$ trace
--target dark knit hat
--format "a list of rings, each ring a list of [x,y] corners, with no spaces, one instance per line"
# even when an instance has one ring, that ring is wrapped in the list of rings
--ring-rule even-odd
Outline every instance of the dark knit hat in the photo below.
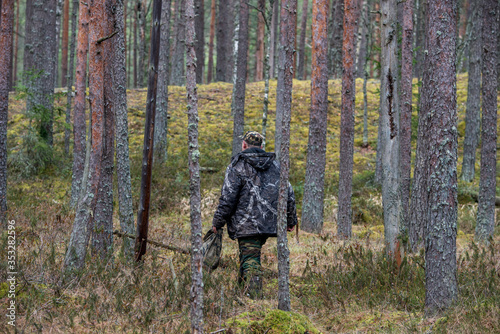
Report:
[[[264,137],[259,133],[255,131],[248,131],[243,135],[242,139],[248,144],[252,146],[262,146],[263,140],[264,142]]]

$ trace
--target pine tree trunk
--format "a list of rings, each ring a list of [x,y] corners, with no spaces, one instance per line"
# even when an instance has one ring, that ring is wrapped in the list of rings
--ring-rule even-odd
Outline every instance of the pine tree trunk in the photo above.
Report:
[[[323,225],[324,193],[324,178],[326,159],[326,142],[328,102],[328,69],[327,65],[328,59],[328,36],[327,31],[328,23],[328,0],[313,0],[312,33],[312,68],[311,91],[311,107],[309,125],[309,135],[307,153],[306,175],[304,185],[303,209],[302,214],[301,228],[308,232],[321,233]]]
[[[426,51],[422,91],[422,109],[427,110],[433,115],[429,119],[427,130],[427,150],[425,156],[428,166],[428,217],[425,228],[425,243],[426,295],[425,302],[426,314],[431,315],[441,311],[450,306],[457,296],[456,228],[457,224],[457,175],[456,171],[457,153],[456,64],[456,20],[455,1],[449,0],[438,0],[428,3],[428,9],[426,33]]]
[[[372,6],[371,0],[367,0],[366,6],[367,6],[364,19],[365,19],[364,23],[366,26],[365,33],[366,47],[367,51],[365,55],[365,58],[363,70],[363,110],[364,108],[363,117],[363,146],[368,148],[368,108],[367,85],[368,77],[369,75],[370,65],[369,61],[371,57],[372,41],[372,24],[370,19],[371,17],[370,13]]]
[[[154,0],[153,5],[153,16],[151,34],[151,42],[149,66],[148,91],[147,95],[146,116],[144,136],[143,155],[141,178],[141,187],[140,198],[137,222],[137,236],[135,248],[136,250],[136,261],[141,261],[142,257],[146,252],[146,248],[148,236],[149,212],[150,202],[154,140],[154,128],[156,109],[158,73],[159,55],[162,0]]]
[[[214,40],[215,36],[215,29],[216,7],[216,0],[211,0],[211,15],[210,26],[209,47],[208,69],[207,72],[207,83],[211,83],[213,80],[213,71],[214,67],[213,58]]]
[[[297,77],[300,81],[305,79],[303,75],[304,71],[305,49],[306,32],[307,28],[308,5],[308,0],[303,0],[302,16],[301,27],[301,31],[299,43],[298,54]]]
[[[137,21],[139,33],[138,54],[138,84],[140,88],[144,86],[145,77],[146,47],[146,0],[137,0],[137,11],[138,19]]]
[[[329,69],[330,77],[337,78],[342,77],[342,55],[343,41],[344,5],[344,0],[333,0],[332,11],[332,24],[333,28],[330,36],[329,57]],[[355,31],[351,32],[354,34]]]
[[[64,264],[66,272],[70,272],[76,269],[80,269],[84,266],[88,243],[93,229],[96,207],[99,196],[99,188],[104,167],[103,158],[105,150],[105,122],[106,118],[105,111],[104,86],[105,70],[105,44],[108,40],[101,43],[96,42],[106,34],[106,25],[101,23],[106,22],[106,15],[105,0],[93,0],[88,4],[90,9],[89,24],[89,92],[92,128],[90,133],[92,143],[89,158],[88,176],[82,196],[79,201]]]
[[[401,225],[403,233],[407,236],[409,225],[409,206],[411,173],[411,136],[412,132],[411,127],[412,108],[413,52],[413,0],[405,0],[403,11],[403,18],[401,52],[402,56],[401,63],[401,77],[400,130],[400,178],[401,200]]]
[[[68,54],[69,32],[69,0],[64,0],[63,13],[62,37],[62,44],[61,49],[62,47],[61,68],[61,87],[67,87],[68,71]]]
[[[16,20],[15,18],[16,23],[15,34],[14,53],[13,60],[14,64],[13,75],[13,85],[17,87],[18,75],[17,77],[18,65],[18,59],[19,41],[19,37],[20,33],[19,29],[20,25],[19,26],[20,18],[20,1],[16,0]]]
[[[216,64],[216,68],[215,81],[231,82],[233,81],[232,68],[232,60],[231,60],[233,52],[232,42],[233,30],[232,19],[228,19],[232,16],[232,12],[231,8],[233,3],[240,0],[219,0],[218,5],[218,10],[216,40],[217,41],[216,50],[217,57]]]
[[[161,28],[159,62],[158,81],[162,84],[158,87],[156,120],[155,124],[154,157],[156,163],[162,164],[167,161],[168,137],[167,138],[168,120],[168,68],[169,60],[170,38],[170,12],[171,0],[166,0],[162,5],[161,24]]]
[[[7,76],[3,75],[0,78],[0,225],[6,229],[7,224],[7,133],[9,94],[9,81]],[[0,72],[7,73],[11,65],[14,12],[14,0],[2,0],[0,11]]]
[[[272,17],[270,31],[271,34],[270,39],[271,40],[270,45],[269,57],[270,59],[270,77],[275,78],[276,76],[276,67],[277,69],[276,62],[277,64],[276,57],[277,53],[276,50],[278,38],[278,28],[279,16],[280,0],[274,0],[272,8],[269,10],[272,10]]]
[[[185,53],[185,0],[176,0],[179,4],[179,11],[175,13],[176,17],[176,22],[177,32],[175,36],[174,49],[172,59],[172,64],[169,83],[172,85],[181,86],[185,84],[185,71],[184,73],[185,65],[184,61]]]
[[[97,43],[102,45],[102,55],[104,70],[103,105],[104,103],[104,124],[102,160],[100,178],[97,195],[97,200],[93,217],[94,223],[92,237],[92,252],[95,257],[99,256],[103,261],[113,255],[113,183],[114,161],[115,119],[115,98],[114,94],[115,80],[113,73],[114,65],[115,48],[116,42],[116,36]],[[103,27],[103,36],[112,36],[115,30],[115,14],[116,0],[105,0],[105,13],[104,20],[100,22]]]
[[[352,211],[351,206],[353,161],[354,131],[355,95],[355,64],[356,50],[355,31],[357,31],[357,20],[359,9],[358,1],[354,0],[346,0],[343,27],[343,62],[342,97],[340,147],[339,178],[338,212],[337,225],[337,237],[341,239],[350,239],[352,231]]]
[[[265,0],[259,0],[259,11],[257,14],[258,18],[257,33],[257,40],[255,54],[255,81],[262,81],[264,74],[264,53],[265,45],[264,41],[265,31],[265,21],[264,16],[266,5]]]
[[[53,105],[54,87],[55,81],[54,77],[57,57],[56,40],[56,4],[55,0],[33,0],[28,2],[31,8],[27,12],[26,22],[25,56],[25,64],[24,68],[26,73],[31,73],[26,84],[31,93],[27,98],[27,110],[34,111],[34,107],[42,119],[39,131],[41,138],[45,140],[51,147],[53,143]],[[44,113],[43,117],[40,113]]]
[[[235,82],[233,88],[232,113],[234,116],[233,132],[232,153],[233,156],[241,151],[242,136],[244,131],[244,115],[247,72],[248,35],[248,30],[249,10],[246,0],[236,0],[240,2],[239,23],[238,40]]]
[[[59,87],[58,82],[59,84],[59,51],[61,39],[61,22],[62,18],[63,2],[65,0],[57,0],[57,4],[55,12],[56,16],[56,21],[55,25],[56,29],[55,40],[57,53],[54,62],[55,62],[53,78],[54,78],[54,85],[55,87]]]
[[[195,63],[197,58],[195,50],[195,17],[193,0],[186,0],[186,48],[187,54],[186,63],[187,67],[186,74],[187,102],[188,124],[188,138],[189,146],[188,155],[190,179],[190,208],[191,230],[191,245],[192,250],[191,257],[192,281],[191,296],[191,323],[192,333],[203,333],[203,276],[202,269],[203,255],[201,250],[202,246],[201,196],[200,191],[199,153],[198,136],[198,102],[196,82],[196,74],[197,68]]]
[[[463,162],[461,179],[467,182],[472,182],[474,178],[475,174],[476,151],[479,143],[480,125],[480,101],[481,79],[482,55],[482,29],[483,5],[482,1],[476,0],[472,0],[471,6],[472,8],[472,16],[469,53],[469,64],[466,112],[465,124],[466,122],[463,155]]]
[[[497,152],[497,91],[498,87],[497,76],[498,47],[497,44],[499,6],[498,0],[485,0],[483,12],[483,49],[482,88],[482,104],[481,153],[480,179],[479,192],[477,222],[475,233],[476,240],[487,243],[493,235],[495,226],[495,207]]]
[[[277,98],[277,108],[276,113],[282,115],[280,120],[281,124],[279,128],[281,141],[279,157],[280,165],[280,182],[278,202],[277,252],[278,254],[278,309],[285,311],[290,311],[289,272],[289,253],[286,228],[287,226],[287,203],[288,195],[290,128],[293,75],[293,53],[296,36],[297,6],[296,0],[281,0],[280,27],[280,42],[278,67]]]
[[[416,59],[414,71],[414,75],[418,78],[422,78],[425,47],[425,34],[426,20],[425,20],[427,12],[426,8],[428,0],[417,0],[416,8],[417,12],[416,29],[416,45],[415,49]]]
[[[70,205],[73,209],[77,204],[81,194],[85,190],[82,186],[86,153],[86,131],[85,110],[86,100],[87,56],[89,45],[89,22],[90,14],[88,5],[81,5],[79,12],[78,45],[77,50],[76,78],[75,87],[74,119],[73,128],[74,139],[73,156],[73,167]]]
[[[137,58],[138,54],[138,46],[137,37],[138,27],[137,29],[138,21],[138,13],[137,6],[134,6],[134,15],[133,36],[133,79],[134,83],[133,87],[136,88],[138,87],[138,62]]]
[[[114,102],[116,122],[116,163],[118,190],[119,214],[121,231],[130,234],[135,234],[134,223],[131,181],[129,150],[128,122],[127,113],[126,70],[125,30],[124,9],[126,5],[124,0],[116,0],[116,19],[115,28],[117,32],[115,43],[115,47],[113,60],[114,88]],[[123,253],[127,258],[132,259],[134,248],[133,241],[127,238],[123,238]]]
[[[204,0],[195,0],[195,27],[196,37],[195,41],[196,55],[197,55],[196,60],[196,76],[197,84],[202,84],[203,80],[204,67],[205,59],[204,55],[205,51],[204,46]]]
[[[69,152],[71,129],[71,105],[72,95],[73,77],[74,61],[75,51],[76,29],[77,11],[78,13],[79,1],[77,0],[73,0],[71,32],[70,53],[70,62],[68,76],[66,84],[67,84],[67,94],[66,117],[66,123],[67,127],[65,129],[65,154],[69,156]]]

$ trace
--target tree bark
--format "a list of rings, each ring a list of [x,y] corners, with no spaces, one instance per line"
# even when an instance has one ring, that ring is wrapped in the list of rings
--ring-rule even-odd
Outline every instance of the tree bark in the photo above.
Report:
[[[56,56],[54,62],[55,62],[54,69],[54,85],[55,87],[59,87],[58,82],[59,84],[59,51],[61,39],[61,25],[63,6],[63,1],[65,0],[57,0],[56,11],[55,9],[56,21],[55,26],[56,32],[55,36],[56,50]]]
[[[137,14],[138,19],[137,21],[139,33],[138,54],[138,84],[140,88],[144,86],[146,67],[145,69],[146,55],[146,0],[137,0]]]
[[[207,72],[207,83],[211,83],[213,80],[213,71],[214,67],[213,60],[214,38],[215,38],[215,29],[216,7],[216,0],[211,0],[211,15],[210,26],[209,47],[208,69]]]
[[[68,54],[69,32],[69,0],[64,0],[63,11],[62,39],[62,44],[61,49],[62,47],[61,68],[61,87],[67,87],[68,65]]]
[[[400,128],[400,171],[401,209],[400,213],[402,232],[407,235],[409,227],[409,205],[410,193],[411,171],[411,137],[412,131],[411,127],[412,107],[413,54],[413,0],[406,0],[403,9],[403,18],[401,52],[402,56],[401,63],[401,79]]]
[[[302,16],[301,27],[301,31],[297,59],[298,57],[297,74],[297,78],[300,80],[304,80],[304,72],[305,48],[306,32],[307,28],[308,6],[308,0],[303,0]],[[314,34],[313,37],[314,39]]]
[[[114,161],[115,119],[115,99],[113,90],[115,86],[113,71],[114,67],[114,54],[116,41],[113,39],[106,39],[101,42],[98,39],[97,43],[103,45],[103,54],[102,54],[104,70],[103,105],[104,103],[104,133],[101,170],[100,179],[97,194],[97,201],[95,206],[93,219],[94,223],[92,237],[92,252],[95,257],[99,256],[101,260],[105,260],[113,255],[113,183]],[[105,15],[104,20],[99,23],[103,25],[101,38],[108,36],[112,36],[115,30],[115,14],[116,0],[105,0]]]
[[[266,28],[266,40],[267,44],[266,48],[266,52],[264,60],[264,73],[265,87],[263,108],[262,129],[262,134],[264,138],[263,142],[262,147],[265,151],[266,142],[267,128],[268,113],[269,101],[269,88],[270,74],[271,68],[270,64],[272,60],[270,58],[270,53],[272,44],[271,33],[272,26],[271,23],[274,18],[273,12],[274,10],[275,0],[269,0],[269,9],[265,18]]]
[[[154,137],[154,128],[156,108],[157,87],[159,56],[160,32],[161,11],[162,7],[162,0],[154,0],[153,5],[153,16],[151,34],[151,46],[150,50],[148,90],[147,96],[146,113],[143,152],[143,159],[141,177],[141,188],[137,224],[136,255],[136,261],[141,261],[142,257],[146,252],[146,248],[148,235],[149,213],[151,189],[152,167],[153,159]]]
[[[138,13],[137,6],[134,6],[134,15],[133,36],[133,79],[134,83],[133,87],[136,88],[138,87],[138,63],[137,59],[138,53],[138,46],[137,37],[138,27],[137,29],[138,21]]]
[[[425,227],[425,235],[426,295],[425,302],[426,314],[431,315],[437,313],[447,308],[457,297],[456,229],[457,223],[457,176],[456,172],[457,152],[456,66],[456,16],[455,1],[449,0],[436,0],[428,3],[428,10],[426,30],[426,52],[422,91],[422,109],[427,110],[433,116],[429,118],[427,132],[428,137],[425,158],[428,165],[428,177],[427,181],[428,199],[427,221]]]
[[[483,242],[488,243],[494,232],[495,222],[495,207],[497,152],[497,90],[498,86],[497,77],[497,66],[498,48],[497,44],[499,5],[498,0],[485,0],[483,12],[483,50],[482,87],[482,105],[483,109],[481,131],[481,155],[480,178],[477,223],[475,233],[476,240]]]
[[[415,49],[416,59],[414,70],[414,74],[418,79],[422,78],[424,57],[425,40],[426,34],[425,35],[426,23],[425,19],[427,14],[427,0],[417,0],[416,9],[417,9],[416,30],[416,45]]]
[[[79,199],[84,189],[82,186],[84,171],[86,152],[86,132],[85,109],[86,102],[87,56],[89,45],[89,22],[90,14],[88,5],[82,5],[79,11],[79,21],[78,38],[77,57],[76,72],[75,93],[74,116],[73,132],[74,136],[73,159],[73,167],[70,205],[73,209],[77,204]]]
[[[187,102],[188,124],[188,141],[189,145],[188,154],[188,159],[190,179],[190,208],[191,230],[191,243],[192,247],[191,260],[192,277],[191,298],[191,323],[192,333],[203,333],[203,275],[202,271],[203,255],[201,250],[202,246],[201,196],[200,191],[200,183],[199,160],[200,155],[198,141],[198,109],[196,79],[196,69],[195,34],[195,18],[193,0],[186,0],[186,48],[187,54],[186,63],[187,67],[186,74]]]
[[[328,69],[327,65],[328,59],[328,36],[327,31],[328,23],[328,0],[313,0],[312,31],[312,67],[311,90],[311,107],[309,125],[309,134],[307,154],[306,172],[304,188],[303,206],[301,228],[308,232],[321,233],[323,225],[324,193],[324,178],[326,159],[326,143],[327,123],[328,101]]]
[[[354,131],[355,93],[355,64],[356,50],[355,31],[357,31],[357,19],[359,8],[358,1],[354,0],[346,0],[343,27],[343,60],[342,97],[340,147],[339,178],[338,212],[337,225],[337,237],[341,239],[350,239],[352,231],[352,212],[351,207],[352,185],[353,161]]]
[[[361,38],[360,43],[357,61],[357,71],[356,77],[360,77],[360,78],[364,77],[365,68],[365,64],[367,61],[368,46],[370,26],[371,25],[370,14],[371,0],[364,0],[362,10],[362,17]]]
[[[96,42],[106,34],[106,25],[101,23],[106,22],[106,15],[105,0],[91,0],[88,5],[91,10],[89,18],[89,91],[92,129],[91,127],[91,148],[89,160],[88,176],[85,188],[77,208],[71,236],[67,250],[64,265],[67,272],[83,268],[87,251],[87,247],[93,228],[96,208],[103,169],[103,159],[105,144],[105,118],[104,84],[105,72],[105,43],[110,40],[100,43]]]
[[[293,73],[293,54],[296,35],[296,16],[297,4],[296,0],[281,0],[280,27],[280,41],[278,70],[277,95],[277,108],[276,113],[282,115],[280,120],[281,124],[279,128],[281,141],[279,158],[280,164],[280,182],[278,202],[277,252],[278,254],[278,309],[285,311],[290,311],[289,272],[289,253],[286,230],[287,222],[287,210],[289,167],[289,152],[290,130]]]
[[[232,73],[232,56],[233,52],[232,41],[233,31],[232,18],[232,7],[233,1],[240,1],[238,0],[219,0],[217,13],[218,15],[217,20],[217,24],[216,41],[217,39],[216,51],[217,55],[215,81],[232,82],[233,78]]]
[[[170,12],[171,0],[166,0],[162,5],[160,46],[158,80],[162,85],[159,86],[157,100],[158,100],[155,126],[154,155],[155,162],[161,164],[165,163],[167,159],[168,139],[167,135],[168,131],[168,69],[169,60],[170,38]]]
[[[271,36],[270,37],[271,42],[270,43],[270,49],[269,53],[270,63],[270,77],[275,78],[276,76],[276,67],[277,69],[276,62],[277,64],[276,57],[277,54],[276,49],[278,38],[278,28],[279,16],[280,0],[274,0],[273,7],[269,10],[272,10],[272,16],[270,32]]]
[[[466,112],[465,122],[466,124],[464,142],[462,172],[461,179],[467,182],[472,182],[475,175],[475,171],[476,151],[479,143],[480,127],[480,104],[482,53],[482,30],[483,2],[478,0],[471,0],[472,14],[469,53],[469,64]]]
[[[114,87],[114,102],[116,122],[116,157],[119,211],[120,226],[123,233],[134,234],[134,223],[131,181],[129,150],[129,143],[127,109],[126,76],[126,69],[125,30],[124,9],[126,5],[124,0],[116,0],[116,14],[115,31],[117,31],[113,61]],[[124,238],[122,250],[126,258],[132,259],[134,249],[134,245],[132,241]]]
[[[179,10],[175,12],[176,18],[176,29],[177,29],[175,37],[170,77],[169,83],[172,85],[181,86],[185,84],[184,60],[185,54],[185,0],[177,0],[179,4]]]
[[[370,18],[370,14],[372,6],[371,0],[367,0],[366,4],[367,8],[366,9],[364,18],[364,22],[366,29],[364,29],[366,44],[366,49],[365,60],[363,63],[363,110],[364,108],[363,117],[363,146],[368,148],[368,107],[367,86],[367,82],[369,74],[370,66],[369,61],[371,57],[372,41],[372,24]]]
[[[8,118],[9,80],[8,76],[2,75],[0,78],[0,225],[6,229],[7,223],[7,128]],[[3,74],[8,72],[11,65],[13,33],[14,9],[14,0],[2,0],[0,11],[0,70]]]
[[[247,70],[248,36],[248,30],[249,10],[246,0],[237,0],[240,1],[239,23],[238,40],[235,82],[233,88],[232,108],[232,113],[234,116],[233,133],[232,154],[233,156],[241,151],[241,145],[244,128],[244,119],[245,97],[246,88]]]
[[[20,1],[16,0],[16,23],[15,34],[14,53],[13,60],[14,64],[13,73],[13,85],[14,87],[17,85],[18,75],[17,77],[18,65],[18,59],[19,41],[19,37],[20,33],[19,29],[20,15]]]
[[[66,84],[67,84],[67,94],[66,117],[66,123],[67,127],[65,129],[65,154],[69,156],[69,152],[71,129],[71,105],[72,95],[73,77],[74,61],[75,51],[76,29],[77,11],[78,13],[79,1],[77,0],[73,0],[71,32],[70,53],[70,62],[68,76]]]
[[[196,64],[197,68],[196,73],[196,80],[197,84],[202,84],[203,78],[205,57],[204,56],[204,22],[204,0],[195,0],[195,27],[196,37],[195,41],[196,55]]]
[[[55,80],[54,78],[57,54],[56,43],[56,4],[55,0],[33,0],[26,4],[31,7],[27,13],[26,22],[25,57],[25,72],[30,75],[26,82],[29,92],[26,102],[27,110],[38,113],[42,120],[39,131],[41,138],[45,140],[51,147],[53,143],[53,101]]]

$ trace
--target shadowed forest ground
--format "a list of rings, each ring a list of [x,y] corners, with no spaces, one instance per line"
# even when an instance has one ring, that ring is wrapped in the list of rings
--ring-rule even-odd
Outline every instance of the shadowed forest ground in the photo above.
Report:
[[[324,230],[321,235],[289,233],[291,275],[290,282],[292,315],[272,310],[277,307],[277,272],[276,239],[270,239],[263,248],[264,296],[262,300],[252,300],[236,287],[238,262],[237,244],[224,235],[222,266],[205,277],[205,329],[212,332],[220,328],[243,333],[366,332],[423,333],[429,330],[438,333],[500,332],[500,254],[498,210],[494,244],[484,249],[472,243],[477,206],[471,196],[479,187],[479,149],[477,154],[476,177],[472,184],[459,182],[458,245],[458,276],[460,296],[457,304],[439,318],[424,318],[424,253],[406,256],[400,269],[383,254],[383,225],[381,191],[374,182],[379,96],[379,80],[368,81],[368,148],[362,145],[362,120],[363,112],[362,81],[357,79],[353,193],[353,239],[346,243],[335,239],[339,152],[341,81],[329,81],[325,217]],[[55,145],[52,161],[41,167],[38,175],[28,177],[24,171],[29,161],[23,158],[30,121],[24,114],[24,94],[11,95],[8,126],[9,168],[8,193],[9,219],[16,221],[18,243],[18,329],[27,333],[36,331],[62,333],[101,332],[155,332],[180,333],[190,329],[189,317],[190,259],[185,255],[150,247],[144,263],[138,268],[126,263],[120,253],[121,239],[115,238],[115,258],[105,263],[87,259],[87,266],[73,281],[61,281],[61,269],[75,214],[68,206],[71,187],[71,159],[63,155],[64,110],[56,110]],[[190,241],[187,154],[187,116],[185,110],[185,87],[169,87],[169,136],[168,163],[154,168],[149,239],[188,248]],[[230,159],[233,121],[230,112],[232,85],[223,83],[199,86],[200,142],[201,166],[211,168],[201,176],[203,230],[208,230],[217,204],[225,169]],[[300,218],[305,171],[310,99],[310,81],[294,81],[293,92],[290,157],[291,161],[290,180],[295,189]],[[146,89],[128,90],[129,124],[133,194],[135,209],[138,203],[146,95]],[[261,130],[264,83],[247,84],[245,130]],[[459,145],[458,175],[460,175],[465,119],[467,75],[460,75],[457,81]],[[271,83],[267,151],[273,151],[276,81]],[[414,86],[413,149],[416,144],[417,114],[417,85]],[[0,305],[7,306],[7,282],[0,285]],[[6,258],[7,235],[3,233],[0,257]],[[114,227],[118,228],[118,204],[115,196]],[[66,99],[62,94],[55,101],[62,107]],[[2,316],[0,331],[5,330],[6,317]],[[500,186],[500,173],[497,167],[497,185]],[[2,274],[7,264],[2,262]]]

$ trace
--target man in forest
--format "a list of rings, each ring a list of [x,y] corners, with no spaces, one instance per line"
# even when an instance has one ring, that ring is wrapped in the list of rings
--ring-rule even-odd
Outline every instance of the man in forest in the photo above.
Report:
[[[233,157],[230,164],[227,168],[218,207],[213,217],[213,231],[215,232],[227,223],[229,238],[238,239],[239,249],[240,267],[238,281],[240,285],[247,281],[249,295],[254,298],[260,293],[262,286],[260,257],[262,248],[268,237],[277,237],[277,210],[280,176],[280,169],[274,153],[266,152],[262,149],[263,136],[256,131],[249,131],[242,138],[242,152]],[[294,193],[291,185],[289,183],[287,209],[287,230],[292,231],[297,222]]]

